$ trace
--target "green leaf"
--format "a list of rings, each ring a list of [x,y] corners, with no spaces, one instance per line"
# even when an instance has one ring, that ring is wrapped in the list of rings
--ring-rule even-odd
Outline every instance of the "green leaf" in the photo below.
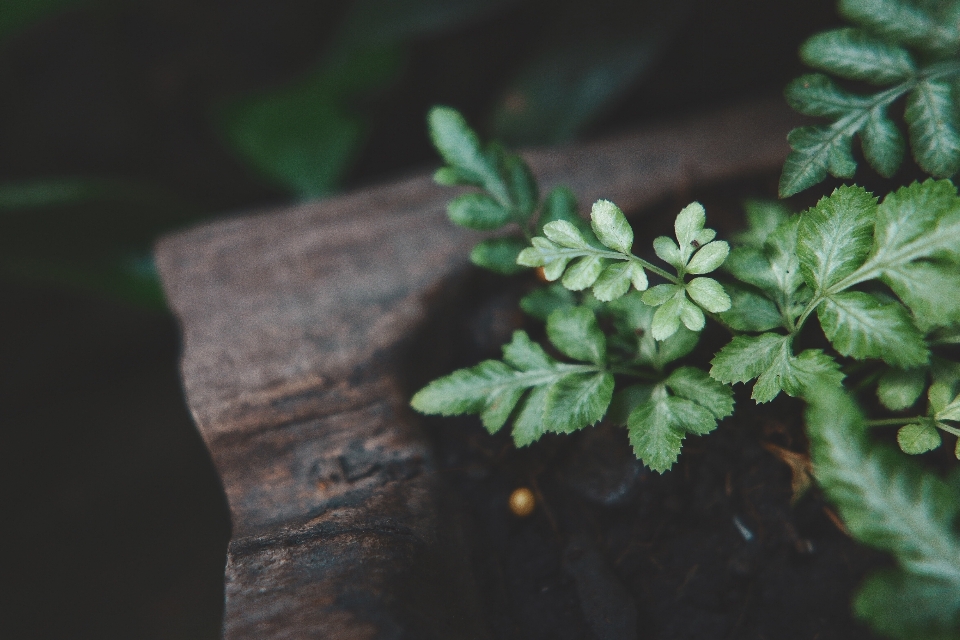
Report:
[[[960,168],[960,134],[958,124],[957,107],[953,96],[951,84],[944,80],[927,78],[918,82],[908,96],[905,117],[909,127],[911,146],[915,160],[925,172],[939,178],[952,177]]]
[[[661,284],[653,287],[644,292],[642,297],[642,301],[649,306],[656,307],[661,305],[678,295],[682,289],[679,285],[669,284]]]
[[[799,223],[797,252],[804,280],[812,288],[818,291],[825,291],[855,271],[864,261],[871,249],[877,205],[874,197],[860,187],[843,186],[838,188],[828,197],[823,198],[812,208],[802,215]]]
[[[480,414],[482,424],[490,434],[498,432],[507,421],[526,389],[514,387],[512,388],[505,388],[491,394],[486,400],[485,405]]]
[[[510,212],[502,207],[498,202],[486,194],[476,193],[469,193],[458,196],[448,203],[448,216],[453,223],[468,228],[479,230],[493,230],[501,227],[510,221]]]
[[[445,161],[474,184],[482,186],[489,191],[500,204],[505,206],[510,203],[506,188],[495,167],[491,165],[480,146],[479,139],[459,112],[449,107],[437,106],[432,108],[428,115],[428,124],[432,142]]]
[[[960,395],[954,395],[952,387],[942,382],[937,382],[930,387],[928,394],[932,411],[936,420],[943,420],[960,421]]]
[[[696,236],[692,246],[696,247],[697,245],[702,246],[708,244],[714,240],[716,236],[716,231],[712,229],[706,228],[699,231]]]
[[[632,293],[609,304],[607,309],[613,313],[616,330],[615,336],[635,336],[636,342],[627,347],[635,350],[637,364],[650,366],[657,370],[661,370],[668,364],[689,354],[696,346],[699,340],[699,334],[682,327],[669,337],[663,340],[658,340],[653,337],[652,326],[655,309],[642,302],[642,295]]]
[[[797,252],[800,216],[792,216],[775,230],[770,236],[765,246],[765,253],[770,265],[770,273],[775,284],[768,292],[785,312],[791,313],[793,304],[805,304],[805,299],[810,295],[809,290],[805,290]],[[800,315],[798,310],[793,316]]]
[[[606,338],[600,329],[594,312],[585,307],[576,307],[569,310],[561,310],[551,313],[547,322],[547,334],[549,339],[562,353],[576,360],[587,361],[597,364],[603,363],[606,358]]]
[[[878,106],[871,110],[865,127],[861,132],[861,138],[864,155],[871,166],[882,176],[888,178],[892,177],[902,163],[906,145],[903,135],[899,129],[887,115],[883,106]]]
[[[874,252],[865,268],[883,272],[896,269],[915,260],[926,258],[942,258],[955,261],[960,260],[960,200],[956,195],[956,189],[950,181],[928,180],[922,183],[914,183],[889,194],[877,209]]]
[[[956,295],[960,288],[960,273],[955,265],[918,261],[885,271],[882,279],[913,312],[919,328],[926,330],[936,326],[948,326],[960,322],[960,295]]]
[[[709,273],[718,268],[728,256],[730,251],[729,246],[725,241],[713,241],[702,246],[693,256],[687,265],[686,272],[693,274],[704,274]]]
[[[882,85],[896,82],[912,77],[916,72],[916,67],[910,55],[905,49],[870,36],[859,30],[850,27],[830,31],[822,32],[808,39],[801,47],[800,52],[801,58],[806,64],[851,80],[860,80]]]
[[[24,212],[34,210],[44,210],[88,204],[101,205],[113,203],[141,208],[148,203],[153,203],[164,209],[176,209],[181,210],[189,208],[169,193],[150,184],[120,179],[88,178],[76,178],[67,177],[61,178],[6,182],[0,183],[0,212]],[[40,224],[49,225],[49,220]]]
[[[897,441],[900,447],[903,452],[912,455],[921,454],[932,450],[940,446],[941,442],[941,438],[937,429],[927,421],[922,423],[915,423],[906,425],[900,428],[897,433]]]
[[[510,237],[492,238],[482,241],[475,246],[471,252],[470,257],[471,263],[503,275],[511,275],[523,272],[525,268],[517,262],[520,252],[526,248],[526,244],[520,237]]]
[[[771,367],[778,355],[789,341],[789,337],[774,333],[765,333],[758,336],[736,336],[712,358],[710,374],[714,379],[728,384],[745,383],[759,376]]]
[[[519,156],[512,154],[507,154],[504,161],[504,167],[507,179],[507,186],[512,201],[515,205],[521,219],[524,223],[530,219],[538,203],[539,196],[537,183],[528,165]]]
[[[692,252],[692,244],[700,232],[704,228],[705,220],[705,210],[699,202],[693,202],[685,207],[678,215],[675,221],[675,232],[677,240],[682,252],[689,248]],[[685,261],[689,256],[689,253],[684,256]]]
[[[638,458],[653,470],[661,473],[669,469],[677,459],[685,433],[706,434],[716,428],[717,419],[726,415],[728,405],[732,410],[732,399],[717,387],[708,385],[710,381],[704,373],[702,379],[690,368],[683,368],[673,379],[673,386],[669,380],[653,388],[649,400],[635,407],[627,421],[630,441]],[[707,393],[705,399],[717,413],[696,401],[684,397],[669,395],[668,388],[677,387],[687,394],[693,394],[699,389]]]
[[[544,416],[545,430],[560,433],[569,433],[600,421],[604,416],[611,401],[614,387],[614,376],[608,372],[573,374],[564,377],[551,387],[547,395]]]
[[[548,282],[552,282],[561,277],[569,262],[570,258],[563,257],[559,257],[543,264],[544,269],[543,273],[545,278]],[[518,264],[530,265],[530,262],[524,260],[523,252],[518,258]]]
[[[504,363],[494,360],[486,360],[471,368],[459,370],[449,375],[433,381],[414,395],[411,401],[412,407],[422,413],[448,416],[469,413],[479,413],[484,407],[491,396],[522,385],[522,380],[516,376],[516,372]]]
[[[660,236],[654,239],[653,244],[654,249],[658,257],[672,266],[677,269],[681,269],[685,266],[685,261],[682,256],[680,249],[674,240],[665,236]]]
[[[957,640],[960,627],[960,590],[955,583],[945,580],[935,579],[896,569],[885,569],[870,575],[861,587],[854,600],[854,609],[858,617],[870,623],[874,630],[883,635],[903,640],[913,640],[919,638],[934,640]]]
[[[722,321],[736,331],[759,332],[767,331],[781,325],[783,320],[777,306],[768,298],[747,287],[734,284],[727,284],[725,288],[731,299],[731,307],[726,311],[719,314]]]
[[[658,340],[664,340],[668,338],[672,335],[679,329],[682,316],[687,302],[686,297],[683,293],[679,293],[656,309],[651,327],[651,335]]]
[[[742,232],[735,237],[739,245],[747,245],[757,247],[762,247],[772,233],[792,215],[791,211],[780,202],[767,200],[751,200],[746,201],[744,205],[748,227],[747,231]]]
[[[558,282],[548,286],[536,289],[522,298],[519,303],[522,310],[531,316],[545,322],[552,312],[559,309],[569,309],[576,306],[576,297]]]
[[[865,27],[877,35],[893,41],[933,51],[950,51],[957,48],[957,32],[955,27],[942,26],[930,15],[915,5],[901,0],[840,0],[839,7],[841,14],[850,20]]]
[[[636,263],[631,262],[629,272],[632,285],[638,292],[644,292],[648,287],[648,279],[643,267]]]
[[[705,317],[702,310],[685,297],[679,300],[681,304],[680,311],[680,318],[684,326],[693,331],[698,332],[702,330],[705,325]]]
[[[551,389],[550,385],[534,387],[523,401],[514,421],[512,436],[517,447],[526,446],[536,441],[547,431],[544,419],[547,397]]]
[[[774,364],[780,368],[778,385],[790,396],[806,398],[810,391],[815,385],[822,384],[831,385],[836,388],[841,388],[844,376],[838,363],[830,356],[818,349],[807,349],[796,356]]]
[[[928,398],[931,411],[935,417],[939,417],[944,410],[951,404],[951,400],[954,396],[953,389],[953,385],[938,380],[928,389]]]
[[[467,413],[480,414],[483,424],[492,433],[503,427],[520,402],[520,408],[516,413],[514,438],[520,444],[529,444],[546,430],[568,429],[572,421],[584,420],[580,426],[601,418],[612,395],[613,379],[611,374],[593,371],[584,366],[558,363],[552,358],[523,331],[516,331],[511,342],[503,347],[504,361],[488,360],[470,368],[459,370],[433,381],[415,394],[411,401],[413,408],[425,414],[457,415]],[[550,407],[559,412],[558,404],[566,403],[572,413],[558,422],[557,416],[549,413]],[[597,394],[593,399],[582,397],[587,391]],[[550,401],[551,393],[567,397]],[[530,395],[521,400],[529,389]],[[599,417],[593,417],[599,410]]]
[[[470,176],[464,174],[452,167],[441,167],[435,171],[433,178],[434,182],[442,186],[475,185],[475,183]]]
[[[946,484],[935,474],[921,468],[888,448],[871,445],[866,438],[863,417],[849,396],[835,388],[823,387],[809,394],[806,421],[815,476],[827,495],[836,506],[850,533],[861,542],[893,554],[902,569],[915,575],[948,582],[954,591],[960,591],[960,538],[953,527],[960,505],[960,497],[955,487]]]
[[[651,469],[659,473],[669,470],[678,458],[685,433],[671,409],[665,389],[660,386],[653,393],[654,398],[637,406],[629,416],[627,424],[630,442],[637,457]]]
[[[527,333],[521,330],[516,330],[513,335],[511,342],[503,346],[503,356],[506,363],[518,370],[525,371],[554,368],[557,363],[554,359],[547,355],[541,346],[530,339]]]
[[[621,253],[630,255],[634,238],[633,231],[621,210],[612,202],[605,200],[599,200],[592,206],[591,217],[591,222],[593,230],[597,237],[604,245]]]
[[[697,277],[686,284],[686,291],[691,298],[705,309],[713,313],[718,313],[726,311],[731,308],[731,300],[720,283],[711,278]]]
[[[571,257],[558,255],[560,250],[557,245],[542,237],[535,237],[530,241],[533,246],[524,248],[517,256],[517,264],[522,266],[533,267],[543,267],[562,258],[562,266],[557,274],[553,277],[546,278],[551,281],[559,277],[562,273]]]
[[[839,353],[859,359],[879,358],[894,366],[908,368],[927,363],[929,359],[929,351],[921,333],[914,326],[908,313],[900,304],[884,302],[867,293],[852,291],[829,296],[818,308],[818,315],[824,333]]]
[[[868,111],[853,111],[829,126],[805,126],[792,130],[788,135],[788,142],[792,150],[786,159],[779,184],[779,193],[781,197],[789,197],[822,181],[828,173],[838,178],[851,178],[855,172],[856,164],[851,151],[852,138],[864,125],[869,115]]]
[[[923,368],[905,369],[889,368],[883,373],[878,382],[877,395],[882,404],[889,409],[896,411],[906,409],[914,405],[926,386],[927,376],[927,370]]]
[[[602,272],[607,261],[602,258],[595,256],[585,256],[575,260],[565,271],[562,281],[563,286],[572,291],[580,291],[592,286],[596,281]]]
[[[870,101],[864,97],[849,93],[837,86],[829,77],[822,74],[817,73],[804,75],[790,82],[785,90],[785,98],[791,107],[802,114],[810,116],[838,118],[858,109],[862,109],[869,105]]]
[[[775,399],[781,390],[792,396],[805,397],[813,386],[825,384],[841,385],[844,377],[835,361],[821,351],[809,349],[794,357],[791,352],[791,337],[767,332],[758,336],[744,336],[736,337],[714,357],[710,373],[713,378],[726,383],[746,382],[754,378],[758,378],[751,397],[760,404]]]
[[[605,420],[609,423],[618,426],[626,426],[630,414],[641,404],[649,400],[654,387],[646,384],[639,384],[626,387],[615,392],[612,398]]]
[[[401,67],[401,51],[391,47],[372,47],[354,50],[312,73],[295,84],[254,96],[245,97],[230,104],[218,114],[223,135],[234,150],[267,178],[285,187],[305,199],[327,195],[336,189],[341,179],[354,160],[367,134],[370,122],[349,104],[360,97],[380,88],[395,78]]]
[[[955,187],[948,181],[927,181],[902,188],[887,196],[878,209],[873,253],[861,270],[866,276],[879,277],[913,310],[922,329],[953,324],[960,318],[960,305],[954,292],[959,281],[957,263],[960,259],[960,201],[957,197]]]
[[[780,294],[780,287],[774,276],[771,267],[770,260],[766,254],[763,246],[748,246],[734,247],[723,266],[729,273],[742,282],[758,288],[775,296]],[[799,275],[799,263],[796,267],[797,275]]]
[[[577,249],[590,249],[591,247],[583,233],[573,223],[562,220],[548,223],[543,228],[544,236],[561,247]]]
[[[733,414],[734,405],[732,388],[713,379],[708,373],[695,367],[682,367],[677,369],[663,382],[675,395],[692,401],[704,407],[718,420]]]
[[[629,261],[619,261],[607,266],[593,285],[592,292],[597,299],[603,302],[608,302],[621,297],[629,291],[632,283],[638,277],[637,270],[642,274],[641,284],[646,285],[646,277],[641,266]]]

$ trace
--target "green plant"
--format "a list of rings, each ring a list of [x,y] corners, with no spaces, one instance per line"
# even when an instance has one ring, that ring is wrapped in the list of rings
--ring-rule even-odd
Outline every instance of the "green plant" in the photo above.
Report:
[[[240,158],[269,181],[303,199],[326,196],[337,191],[383,114],[384,97],[400,82],[411,61],[415,42],[530,6],[531,0],[351,0],[328,47],[312,70],[290,84],[234,99],[217,110],[217,120],[224,139]],[[518,60],[518,76],[504,80],[503,97],[494,108],[492,118],[500,135],[513,142],[536,143],[569,140],[650,68],[691,1],[681,0],[663,8],[659,3],[601,0],[600,7],[569,1],[551,4],[544,41],[533,48],[530,60]],[[639,38],[636,25],[644,25]]]
[[[818,482],[837,507],[850,533],[862,542],[891,553],[897,562],[897,568],[881,570],[868,577],[853,601],[855,611],[881,633],[898,638],[953,639],[960,637],[960,537],[955,522],[960,506],[960,472],[955,468],[946,481],[888,447],[875,445],[867,437],[867,422],[850,396],[833,387],[824,387],[810,394],[806,420],[815,475]]]
[[[960,169],[960,125],[954,93],[960,70],[960,2],[921,0],[839,0],[839,11],[857,26],[829,31],[812,36],[801,48],[801,56],[806,64],[848,81],[877,85],[883,89],[868,95],[849,91],[821,73],[802,76],[789,85],[785,94],[791,106],[805,115],[830,118],[831,124],[802,127],[791,132],[789,142],[793,150],[786,162],[780,184],[781,196],[790,196],[822,181],[828,173],[839,178],[853,178],[857,165],[851,150],[853,136],[860,136],[864,158],[883,177],[891,177],[901,164],[906,144],[902,133],[889,116],[888,109],[905,95],[906,99],[904,118],[907,124],[911,150],[918,165],[929,175],[948,179]]]
[[[449,204],[450,218],[470,228],[493,229],[512,224],[524,234],[485,240],[471,253],[475,263],[508,274],[522,267],[542,267],[545,279],[562,284],[529,295],[521,305],[544,320],[551,347],[577,364],[559,362],[521,331],[505,349],[503,361],[488,361],[433,382],[413,398],[414,407],[429,414],[479,413],[488,429],[496,432],[511,420],[517,444],[527,444],[546,431],[570,432],[601,420],[614,402],[617,417],[624,417],[637,455],[652,469],[665,472],[677,458],[685,433],[705,434],[733,410],[731,384],[755,381],[751,397],[761,404],[783,393],[803,397],[807,388],[827,381],[839,387],[851,368],[875,383],[878,399],[890,411],[912,408],[929,385],[929,412],[878,418],[873,423],[901,425],[899,440],[905,452],[919,453],[940,445],[940,431],[958,436],[959,402],[954,391],[960,366],[948,357],[960,333],[960,201],[951,182],[930,180],[899,189],[880,202],[860,187],[840,187],[803,214],[790,216],[782,207],[753,205],[749,227],[732,250],[705,225],[705,211],[697,202],[688,206],[675,218],[675,238],[657,237],[652,246],[663,267],[633,254],[634,234],[621,210],[604,199],[593,205],[590,224],[577,220],[569,193],[559,188],[538,203],[534,185],[520,158],[495,145],[484,150],[457,112],[439,107],[430,116],[435,142],[449,164],[437,173],[443,183],[481,186],[485,192],[460,195]],[[710,361],[710,369],[674,365],[694,350],[709,316],[734,336]],[[797,348],[801,334],[818,323],[832,349]],[[598,318],[612,320],[610,335],[601,331]],[[651,288],[649,277],[666,281]],[[708,277],[723,265],[726,274]],[[622,391],[613,403],[618,378]]]
[[[625,425],[636,455],[650,468],[663,473],[676,461],[686,434],[705,435],[734,410],[732,384],[751,383],[754,402],[772,402],[781,392],[810,402],[807,421],[816,476],[857,539],[893,553],[901,568],[872,576],[857,597],[855,609],[881,632],[897,637],[960,638],[960,538],[955,527],[960,481],[943,482],[932,472],[871,442],[864,427],[896,426],[899,448],[908,455],[928,452],[960,434],[960,363],[955,360],[960,338],[960,198],[951,180],[933,178],[896,189],[880,200],[858,186],[841,186],[799,215],[780,205],[753,203],[748,208],[748,227],[731,246],[706,227],[704,207],[692,202],[675,219],[674,236],[652,240],[659,264],[633,253],[634,233],[622,212],[610,201],[595,202],[588,223],[578,218],[572,193],[557,188],[541,200],[524,162],[495,144],[484,147],[455,110],[438,106],[428,117],[434,142],[447,164],[435,177],[443,184],[480,187],[451,201],[449,215],[456,224],[486,231],[513,226],[519,233],[484,240],[471,254],[474,263],[504,274],[537,267],[551,284],[524,297],[520,307],[546,323],[546,345],[517,330],[500,360],[487,360],[434,381],[412,397],[413,408],[430,414],[477,414],[492,433],[510,423],[517,446],[528,445],[547,432],[568,433],[603,420]],[[948,178],[960,167],[960,145],[951,77],[960,72],[959,3],[915,3],[904,0],[841,1],[841,12],[862,26],[815,35],[801,50],[806,61],[843,78],[896,86],[866,99],[843,91],[824,75],[803,76],[787,88],[788,101],[805,114],[835,117],[831,125],[800,128],[789,134],[793,150],[784,168],[780,191],[787,196],[821,181],[828,171],[843,178],[854,173],[851,138],[859,132],[867,161],[889,177],[901,163],[903,138],[884,110],[899,97],[908,93],[906,116],[914,155],[920,167],[935,177]],[[733,336],[712,358],[697,347],[708,318]],[[873,414],[865,418],[852,396]],[[826,339],[819,349],[802,346]],[[960,439],[953,450],[960,460]]]

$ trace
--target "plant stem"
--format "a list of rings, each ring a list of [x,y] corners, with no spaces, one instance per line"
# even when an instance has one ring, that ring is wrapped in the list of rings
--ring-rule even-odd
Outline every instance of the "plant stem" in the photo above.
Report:
[[[629,255],[629,259],[640,264],[645,269],[660,276],[674,284],[683,284],[682,278],[675,276],[651,263],[633,255]],[[622,259],[623,254],[615,254],[621,256]]]
[[[914,417],[903,417],[869,420],[865,421],[866,426],[870,427],[887,426],[894,426],[903,425],[920,420],[923,418],[915,415]]]
[[[955,436],[960,437],[960,429],[948,426],[937,420],[936,427],[940,429]]]

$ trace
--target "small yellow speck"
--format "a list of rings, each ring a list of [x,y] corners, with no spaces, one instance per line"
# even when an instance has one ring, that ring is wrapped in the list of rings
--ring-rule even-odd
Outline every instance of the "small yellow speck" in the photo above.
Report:
[[[535,499],[533,494],[527,487],[520,487],[513,491],[509,498],[509,506],[511,510],[516,516],[523,517],[529,516],[534,510],[535,506]]]

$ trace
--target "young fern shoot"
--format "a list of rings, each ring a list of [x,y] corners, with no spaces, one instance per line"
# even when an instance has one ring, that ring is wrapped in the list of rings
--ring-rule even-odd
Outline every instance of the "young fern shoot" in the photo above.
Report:
[[[651,329],[654,339],[663,340],[676,332],[682,322],[691,331],[701,331],[705,324],[703,309],[714,314],[730,309],[731,301],[721,285],[712,278],[696,277],[686,283],[685,276],[711,273],[721,265],[729,253],[729,245],[723,241],[715,241],[716,232],[705,228],[705,211],[700,203],[693,203],[681,211],[675,222],[676,241],[664,236],[654,240],[654,248],[658,256],[674,269],[672,273],[632,254],[633,233],[623,213],[612,202],[601,200],[594,204],[591,214],[591,226],[595,235],[591,236],[565,221],[549,223],[543,227],[545,237],[533,238],[533,246],[521,252],[517,261],[525,266],[542,267],[547,281],[560,279],[564,287],[574,292],[591,288],[594,296],[603,303],[623,296],[632,286],[643,293],[643,302],[658,308]],[[648,289],[646,270],[670,282]]]
[[[517,263],[517,256],[528,244],[529,239],[551,221],[567,221],[581,225],[573,195],[566,187],[559,187],[549,192],[541,203],[537,185],[527,165],[518,155],[509,153],[499,144],[481,145],[477,136],[458,112],[448,107],[433,107],[428,116],[429,129],[433,143],[447,164],[434,174],[435,181],[441,185],[478,187],[481,191],[462,194],[448,204],[448,217],[457,225],[481,231],[491,231],[513,226],[515,234],[485,239],[476,245],[470,255],[471,261],[478,266],[505,275],[522,272],[525,268]]]
[[[633,232],[621,211],[609,201],[595,203],[589,229],[566,221],[552,221],[543,227],[546,237],[537,237],[517,258],[521,265],[543,268],[548,280],[559,280],[567,290],[580,291],[593,287],[595,308],[566,299],[555,300],[546,321],[546,334],[553,348],[576,363],[562,363],[551,357],[523,331],[515,332],[512,342],[504,347],[502,361],[489,360],[434,381],[415,395],[411,405],[420,412],[444,414],[479,413],[486,428],[495,433],[514,416],[512,435],[519,446],[529,444],[547,432],[569,433],[602,420],[613,402],[616,377],[645,381],[620,395],[617,405],[628,409],[624,416],[636,454],[655,471],[666,471],[676,460],[686,433],[706,434],[733,411],[732,390],[695,367],[666,368],[672,361],[686,355],[695,346],[697,333],[705,326],[700,304],[710,312],[726,311],[731,303],[718,282],[704,277],[684,282],[687,273],[702,274],[718,268],[729,251],[725,242],[713,242],[714,232],[704,228],[703,208],[697,203],[688,207],[677,217],[677,238],[686,245],[701,239],[703,244],[684,253],[671,241],[674,274],[632,254]],[[648,290],[647,271],[671,280],[669,299],[679,302],[672,307],[660,301],[656,310],[644,301],[653,289]],[[613,317],[620,328],[610,345],[598,322],[597,314]],[[705,286],[694,284],[707,279],[713,284]],[[679,334],[681,321],[687,330]]]

